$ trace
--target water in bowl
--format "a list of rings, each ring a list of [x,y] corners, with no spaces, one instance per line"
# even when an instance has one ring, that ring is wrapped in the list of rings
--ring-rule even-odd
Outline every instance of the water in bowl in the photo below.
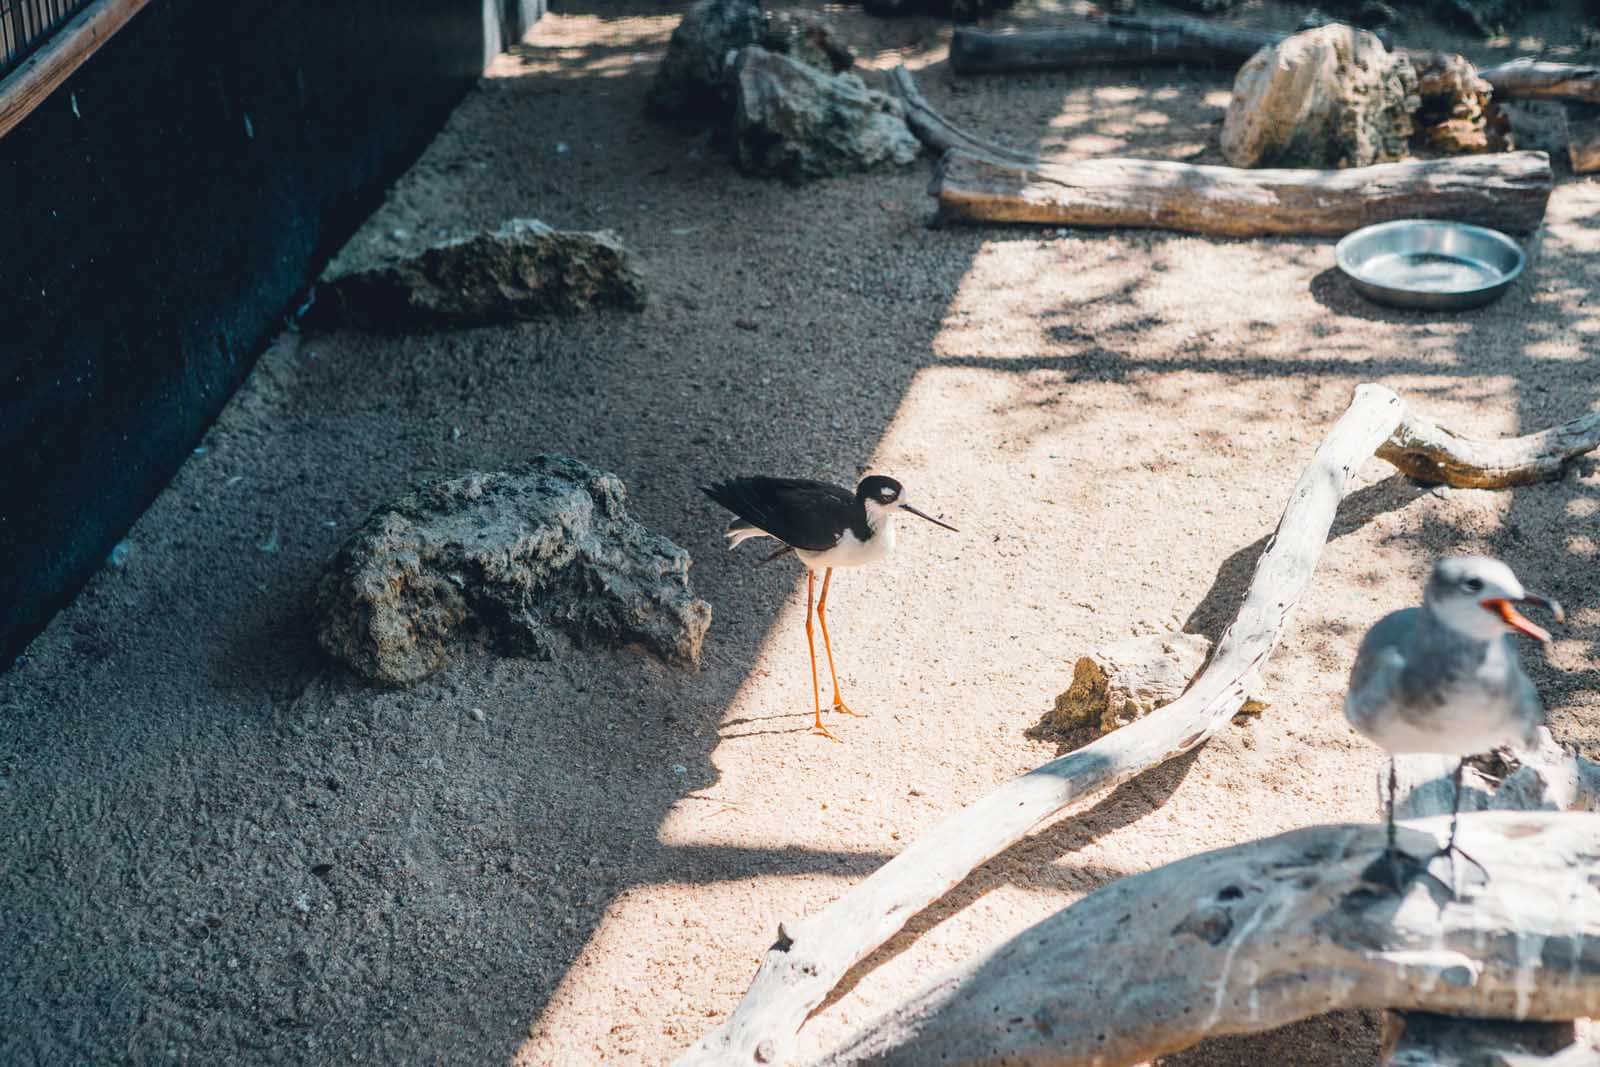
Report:
[[[1476,290],[1498,283],[1503,277],[1495,267],[1478,260],[1431,252],[1395,252],[1377,256],[1361,265],[1361,273],[1364,279],[1372,283],[1392,288],[1423,292],[1450,293]]]

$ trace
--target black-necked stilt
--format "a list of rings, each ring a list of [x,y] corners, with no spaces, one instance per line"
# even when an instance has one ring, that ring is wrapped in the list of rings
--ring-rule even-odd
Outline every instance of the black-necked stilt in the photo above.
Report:
[[[1372,627],[1359,646],[1344,707],[1350,725],[1390,754],[1387,859],[1397,889],[1401,880],[1394,825],[1395,754],[1429,754],[1461,757],[1455,771],[1455,796],[1449,840],[1443,851],[1453,856],[1462,772],[1466,758],[1505,745],[1533,747],[1545,715],[1537,691],[1522,667],[1510,636],[1515,631],[1549,644],[1550,634],[1518,613],[1515,604],[1539,605],[1561,622],[1565,616],[1559,603],[1527,592],[1507,564],[1486,557],[1448,557],[1436,563],[1426,587],[1422,606],[1390,613]]]
[[[886,558],[895,548],[895,515],[903,510],[956,533],[957,529],[916,509],[906,502],[902,485],[893,478],[872,475],[863,479],[854,493],[832,484],[809,480],[760,477],[734,479],[701,488],[710,498],[739,517],[725,531],[732,547],[750,538],[768,536],[782,542],[785,547],[767,557],[767,561],[792,551],[808,569],[806,630],[811,663],[815,709],[814,732],[836,740],[822,722],[812,623],[813,603],[822,631],[833,688],[833,711],[856,715],[844,702],[837,679],[826,621],[826,604],[833,568],[859,566]],[[820,598],[814,598],[816,570],[825,569]]]

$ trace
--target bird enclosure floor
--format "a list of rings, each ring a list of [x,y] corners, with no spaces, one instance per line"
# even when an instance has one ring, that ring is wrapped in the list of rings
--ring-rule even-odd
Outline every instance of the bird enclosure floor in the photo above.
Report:
[[[1335,272],[1332,240],[1215,240],[1155,232],[929,227],[928,164],[796,187],[739,176],[713,145],[647,121],[642,106],[676,8],[585,3],[547,18],[482,80],[369,225],[419,234],[533,216],[562,229],[614,229],[638,254],[653,297],[645,311],[408,336],[283,334],[110,563],[0,680],[0,1062],[658,1064],[731,1012],[783,919],[819,909],[962,805],[1058,752],[1034,727],[1069,683],[1076,656],[1130,635],[1176,627],[1219,637],[1304,463],[1361,381],[1384,383],[1428,416],[1475,437],[1531,432],[1596,408],[1600,184],[1560,173],[1541,247],[1525,277],[1496,305],[1459,314],[1395,312],[1364,303]],[[1415,602],[1433,558],[1453,551],[1495,554],[1571,610],[1550,651],[1521,649],[1560,738],[1600,752],[1600,464],[1580,460],[1561,482],[1501,492],[1424,490],[1374,459],[1359,470],[1318,571],[1256,693],[1268,709],[996,857],[854,971],[803,1031],[802,1053],[819,1053],[950,966],[1123,874],[1309,823],[1376,819],[1382,754],[1346,728],[1340,702],[1359,635],[1383,613]],[[435,676],[405,691],[374,690],[328,665],[312,640],[311,594],[324,565],[369,510],[425,476],[505,468],[541,452],[566,453],[623,477],[635,516],[693,553],[695,589],[716,611],[700,671],[681,671],[636,651],[570,648],[546,663],[467,648]],[[946,68],[947,27],[829,7],[871,77],[904,61],[945,116],[986,137],[1049,151],[1211,161],[1232,75],[1180,69],[957,79]],[[828,618],[844,692],[864,717],[824,716],[843,744],[812,736],[802,570],[722,547],[725,517],[696,487],[709,479],[760,472],[853,483],[867,469],[896,476],[960,535],[906,521],[892,561],[835,575]],[[1375,1064],[1376,1018],[1336,1014],[1265,1035],[1214,1040],[1163,1064]],[[1579,41],[1572,7],[1488,48],[1417,23],[1398,37],[1487,60]],[[1249,7],[1247,18],[1292,27],[1304,7]],[[1061,15],[1027,3],[1001,24]]]

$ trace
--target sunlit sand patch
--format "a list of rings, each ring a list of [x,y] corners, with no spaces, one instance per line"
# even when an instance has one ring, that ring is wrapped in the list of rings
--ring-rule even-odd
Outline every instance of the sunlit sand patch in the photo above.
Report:
[[[671,33],[681,19],[679,14],[608,19],[590,15],[564,14],[560,18],[540,20],[529,32],[522,45],[493,58],[483,75],[487,79],[517,78],[535,74],[571,77],[614,77],[632,73],[643,66],[652,72]],[[604,40],[603,48],[594,42]]]

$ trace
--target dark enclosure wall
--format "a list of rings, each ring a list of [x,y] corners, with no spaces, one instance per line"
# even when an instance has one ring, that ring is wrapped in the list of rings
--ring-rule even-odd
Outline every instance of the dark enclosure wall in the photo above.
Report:
[[[154,0],[0,143],[0,557],[0,671],[96,568],[196,444],[320,266],[377,203],[386,184],[416,157],[528,5],[498,0]]]

